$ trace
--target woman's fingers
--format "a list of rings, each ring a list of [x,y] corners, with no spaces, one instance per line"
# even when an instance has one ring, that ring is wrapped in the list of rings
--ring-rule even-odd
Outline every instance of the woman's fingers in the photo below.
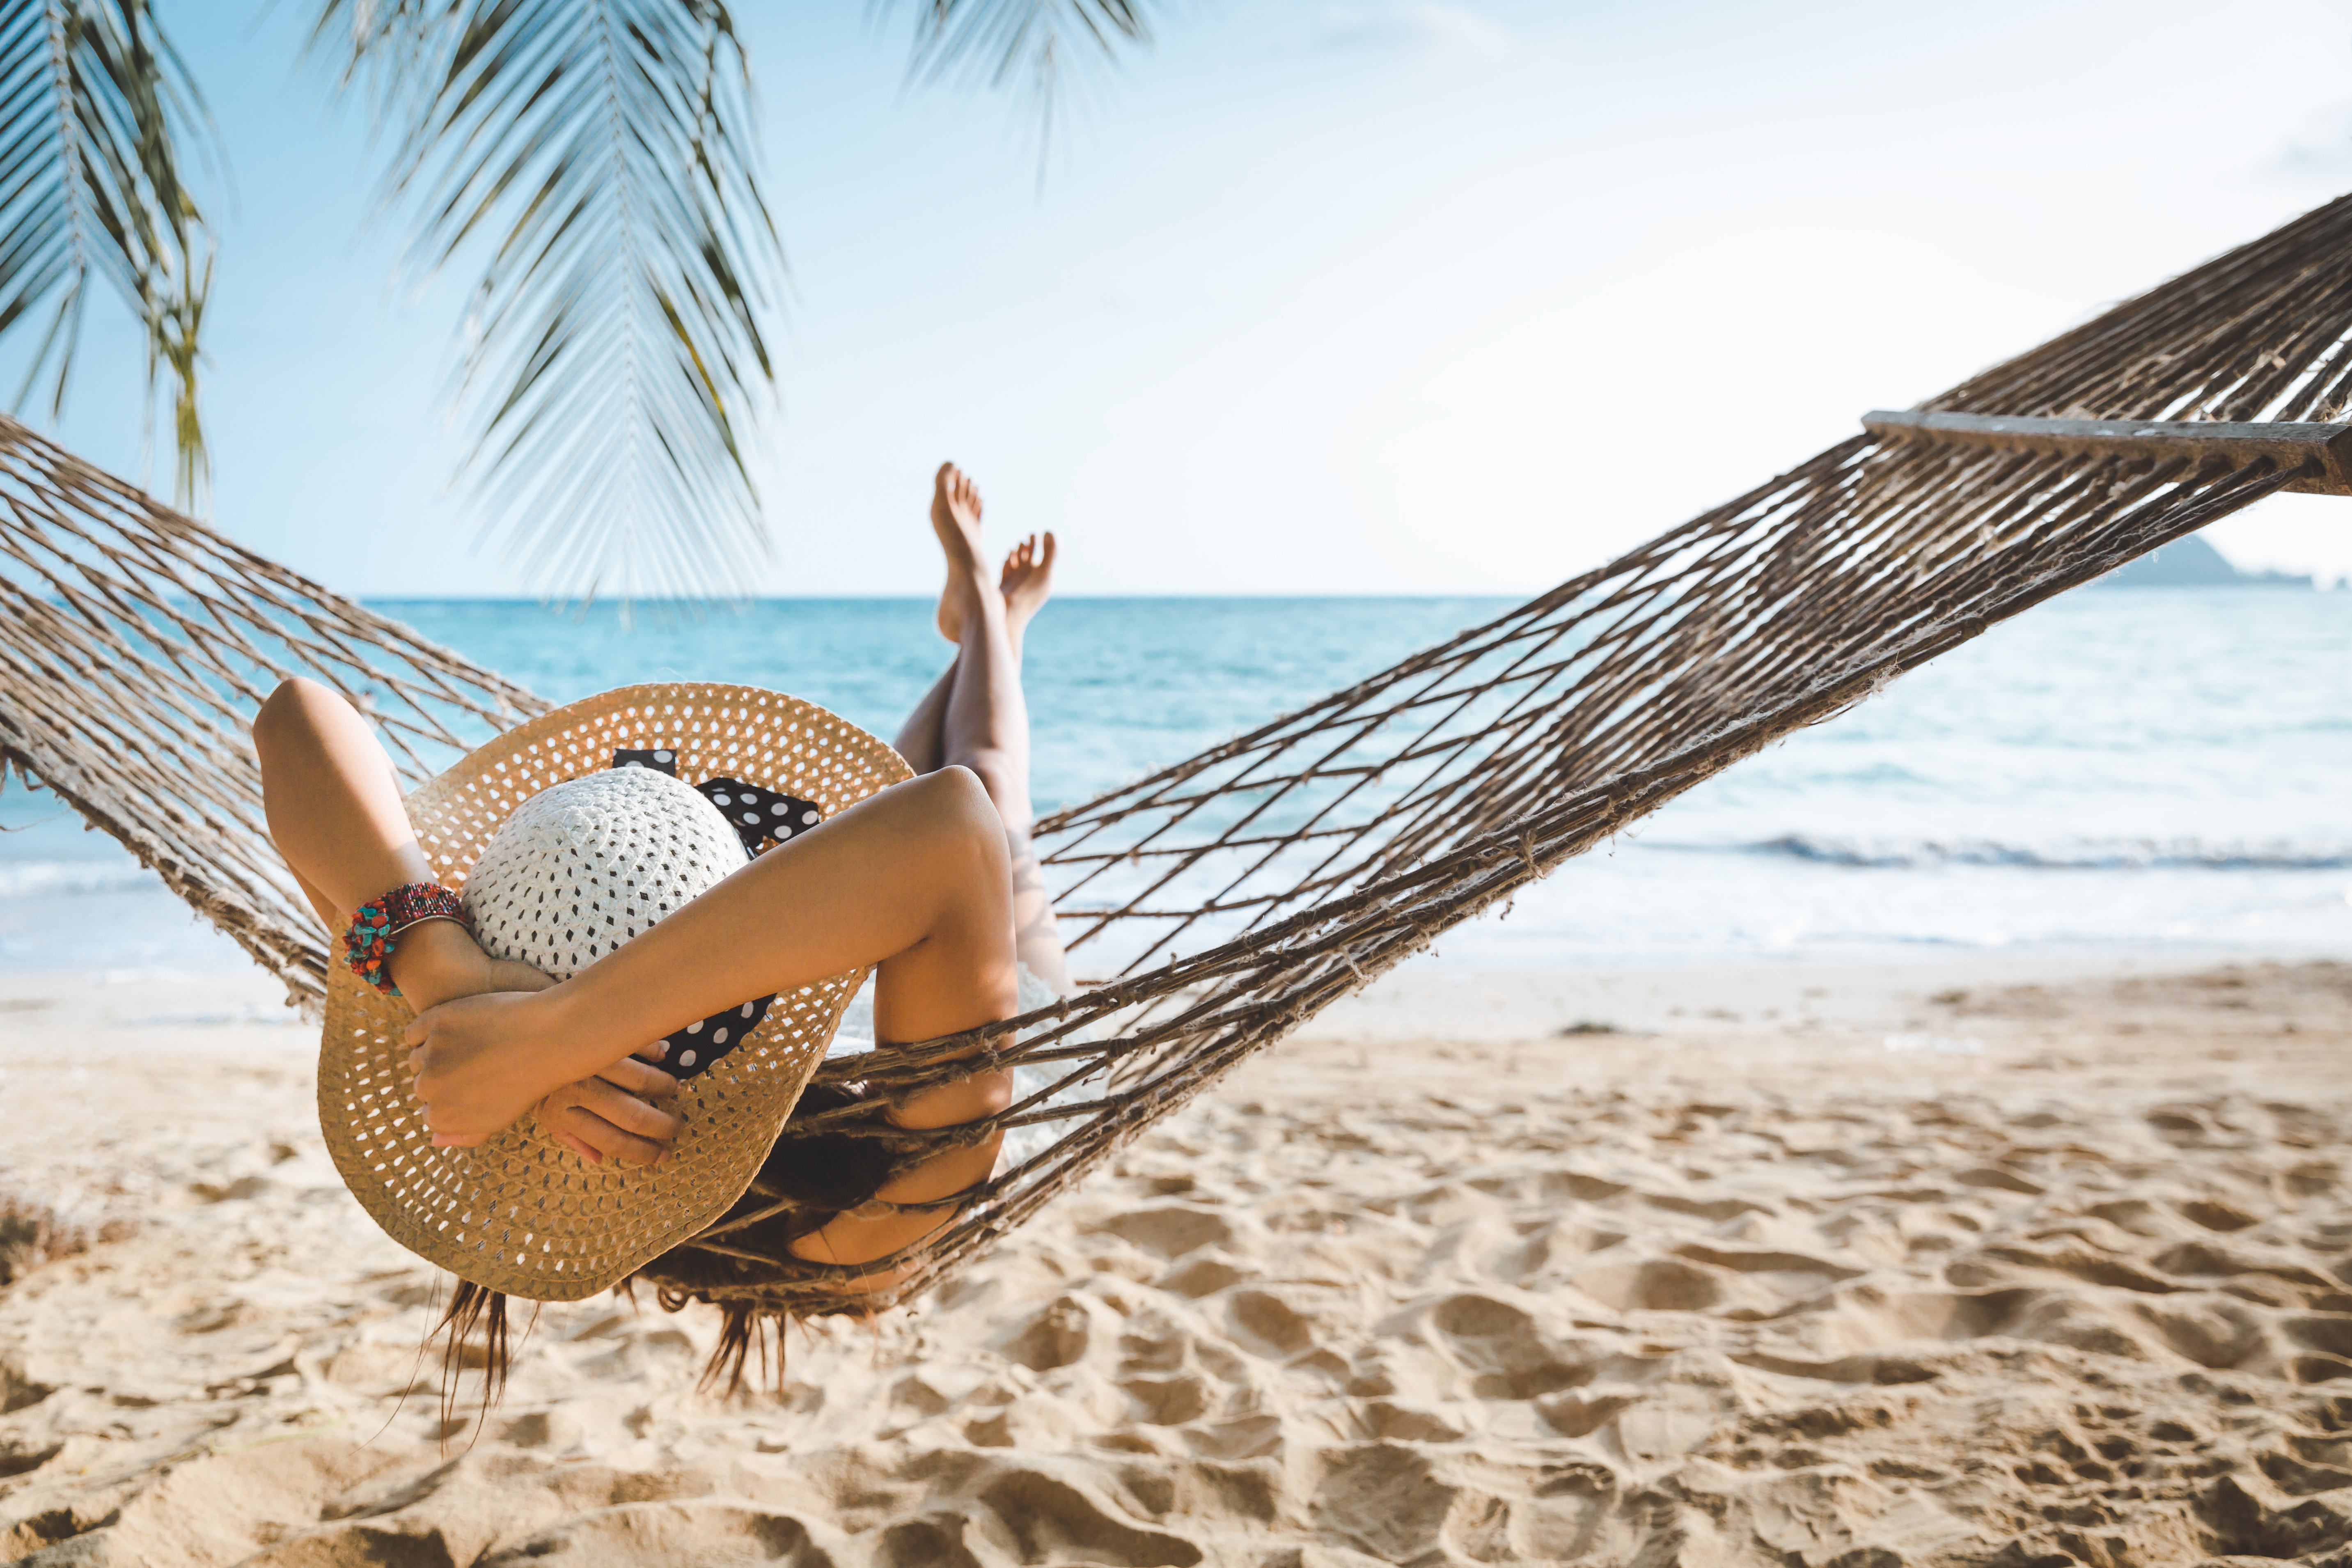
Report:
[[[559,1140],[593,1163],[602,1163],[607,1157],[631,1163],[652,1165],[662,1162],[670,1152],[668,1143],[623,1130],[581,1104],[573,1103],[542,1113],[542,1121]]]
[[[662,1085],[646,1084],[645,1092],[676,1094],[676,1084],[667,1074],[625,1059],[601,1076],[568,1085],[548,1097],[538,1109],[541,1120],[553,1136],[593,1163],[612,1157],[636,1163],[655,1163],[664,1159],[686,1126],[682,1120],[660,1110],[635,1092],[625,1091],[610,1080],[616,1076],[633,1079],[638,1072],[664,1081]]]
[[[538,1109],[538,1117],[543,1127],[557,1141],[593,1164],[601,1164],[608,1157],[628,1159],[646,1164],[659,1157],[659,1147],[620,1132],[576,1104],[559,1102],[559,1097],[551,1097]]]
[[[667,1147],[686,1130],[684,1120],[663,1110],[631,1093],[624,1092],[600,1078],[585,1080],[574,1087],[574,1103],[619,1130]]]
[[[646,1062],[628,1057],[585,1079],[548,1092],[536,1108],[549,1134],[592,1163],[613,1158],[648,1165],[664,1159],[686,1126],[682,1120],[658,1108],[678,1095],[677,1079]],[[436,1147],[477,1146],[496,1134],[480,1129],[498,1115],[474,1104],[485,1086],[470,1081],[475,1059],[496,1060],[493,1040],[471,1038],[467,1025],[481,1022],[479,1004],[510,999],[477,997],[425,1010],[404,1030],[413,1092],[424,1107]]]
[[[547,1059],[558,1054],[547,1043],[541,994],[508,992],[480,994],[444,1003],[420,1012],[404,1031],[413,1096],[425,1107],[425,1120],[437,1140],[446,1145],[487,1142],[563,1084],[566,1075]]]
[[[583,1112],[582,1119],[585,1141],[598,1147],[602,1156],[628,1163],[651,1166],[660,1163],[670,1152],[667,1146],[621,1131]]]
[[[593,1163],[601,1163],[603,1155],[592,1146],[583,1141],[561,1128],[550,1124],[550,1132],[559,1142]]]
[[[596,1076],[625,1093],[642,1100],[655,1100],[673,1099],[679,1093],[679,1080],[670,1074],[633,1057],[614,1063]]]

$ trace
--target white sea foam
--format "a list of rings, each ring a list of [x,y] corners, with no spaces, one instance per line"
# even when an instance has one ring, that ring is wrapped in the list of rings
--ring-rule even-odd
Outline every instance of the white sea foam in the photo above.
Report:
[[[2064,837],[2038,842],[2009,842],[1994,839],[1875,839],[1793,834],[1763,842],[1738,846],[1672,845],[1651,842],[1649,847],[1783,856],[1821,864],[1868,868],[1904,869],[1953,866],[1999,867],[2023,869],[2127,869],[2191,868],[2217,870],[2325,870],[2352,868],[2352,841],[2328,840],[2308,842],[2142,837]]]

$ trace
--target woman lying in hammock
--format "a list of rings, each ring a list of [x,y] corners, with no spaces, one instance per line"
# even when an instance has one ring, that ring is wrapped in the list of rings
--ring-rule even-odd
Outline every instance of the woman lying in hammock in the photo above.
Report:
[[[632,1055],[689,1019],[868,965],[875,966],[874,1018],[877,1045],[926,1040],[1014,1016],[1019,963],[1064,995],[1073,988],[1030,837],[1029,730],[1019,670],[1024,628],[1050,593],[1054,535],[1020,543],[992,581],[982,566],[980,494],[968,478],[948,464],[938,473],[930,519],[948,562],[937,623],[958,649],[953,663],[915,708],[895,746],[920,777],[880,792],[766,854],[562,984],[526,964],[489,957],[464,925],[442,919],[406,927],[384,965],[411,1008],[409,1067],[436,1145],[479,1144],[534,1110],[544,1128],[589,1161],[661,1162],[684,1124],[663,1108],[677,1080]],[[389,889],[434,879],[404,811],[394,771],[366,721],[338,695],[310,681],[288,680],[266,702],[254,722],[270,832],[314,909],[339,937],[360,906]],[[836,1216],[790,1244],[805,1259],[856,1264],[889,1254],[950,1219],[950,1207]],[[934,1130],[996,1113],[1010,1102],[1009,1074],[992,1070],[922,1091],[888,1113],[899,1127]],[[919,1204],[950,1195],[990,1176],[998,1140],[937,1154],[874,1194],[890,1203]]]

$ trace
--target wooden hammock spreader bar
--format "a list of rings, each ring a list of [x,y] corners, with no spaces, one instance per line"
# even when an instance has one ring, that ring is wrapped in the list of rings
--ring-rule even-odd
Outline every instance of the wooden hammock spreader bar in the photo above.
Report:
[[[2352,423],[2172,421],[2053,418],[1877,409],[1863,416],[1864,429],[1879,439],[1923,437],[1942,442],[2002,449],[2100,458],[2141,457],[2152,459],[2186,458],[2200,464],[2219,458],[2235,469],[2268,458],[2285,472],[2311,465],[2310,470],[2284,487],[2288,490],[2352,496]]]

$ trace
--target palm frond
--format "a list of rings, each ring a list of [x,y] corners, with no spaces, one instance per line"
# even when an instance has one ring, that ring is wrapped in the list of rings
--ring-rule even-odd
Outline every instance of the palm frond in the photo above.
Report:
[[[429,58],[458,13],[453,0],[319,0],[308,46],[313,54],[337,56],[346,81],[373,73],[383,78],[383,84],[414,82],[419,63]]]
[[[141,321],[146,331],[150,403],[164,365],[173,375],[173,416],[176,498],[191,510],[201,504],[210,468],[197,402],[201,323],[212,272],[214,243],[184,175],[184,147],[206,155],[213,133],[197,89],[153,16],[151,0],[19,0],[0,8],[0,335],[47,312],[47,325],[15,401],[19,407],[46,378],[52,419],[66,401],[93,278],[102,280]]]
[[[758,183],[750,77],[729,8],[718,0],[320,0],[313,41],[346,52],[346,80],[367,79],[381,110],[404,125],[388,188],[416,205],[419,257],[437,269],[467,254],[484,257],[469,300],[457,395],[472,409],[473,442],[463,470],[487,512],[487,531],[542,589],[580,596],[698,597],[741,591],[767,542],[746,450],[753,405],[772,388],[772,368],[763,326],[782,268],[782,248]]]
[[[1025,90],[1038,117],[1041,160],[1052,138],[1055,116],[1070,85],[1074,68],[1111,60],[1123,47],[1148,47],[1152,40],[1149,16],[1155,0],[912,0],[918,13],[912,68],[919,77],[936,81],[962,75],[993,87]],[[885,8],[895,8],[898,0],[879,0]]]

